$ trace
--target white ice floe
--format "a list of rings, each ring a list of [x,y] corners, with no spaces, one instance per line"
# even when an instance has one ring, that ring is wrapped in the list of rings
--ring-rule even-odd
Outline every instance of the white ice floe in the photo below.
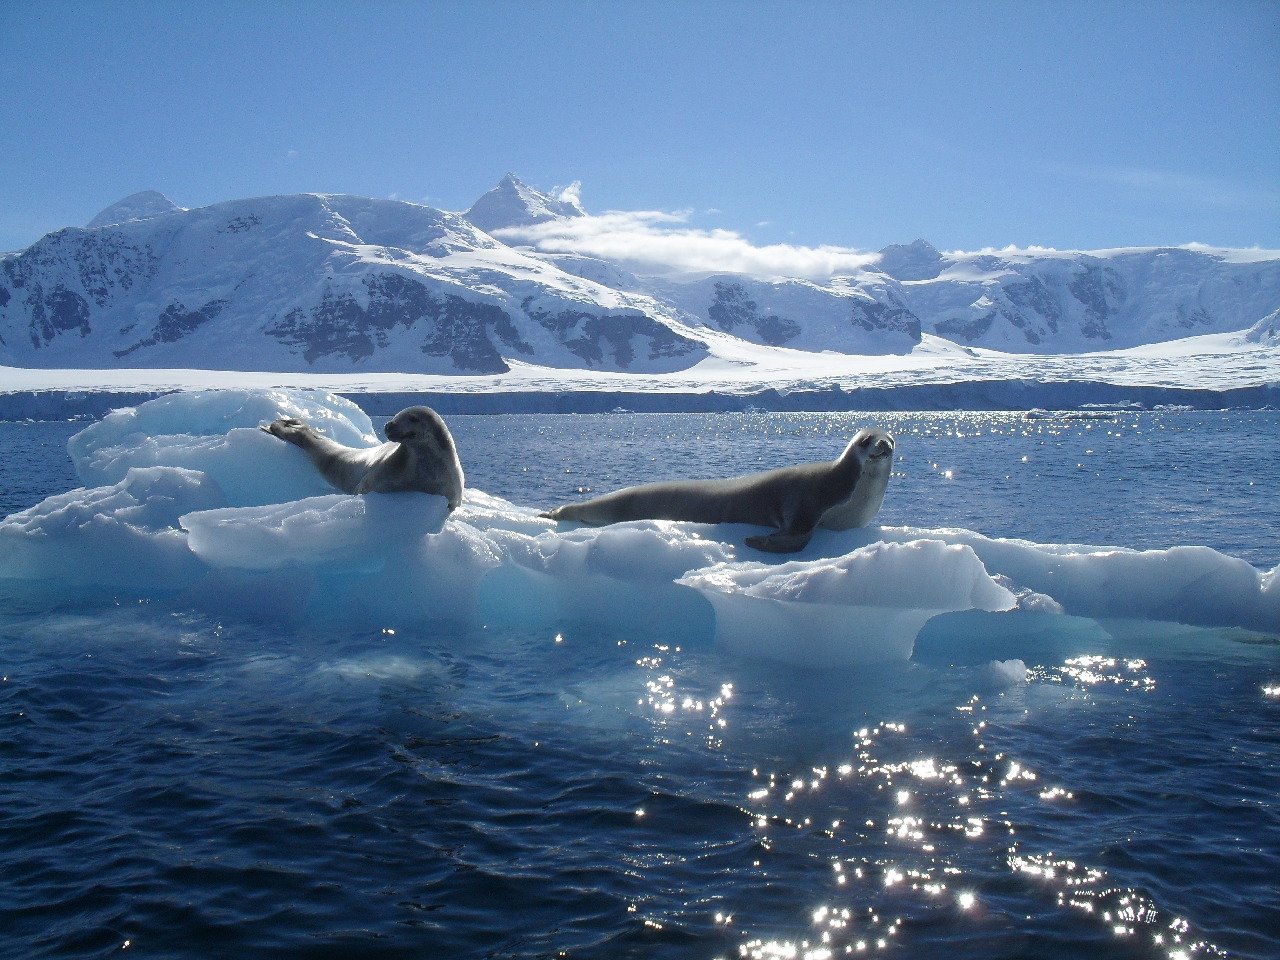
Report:
[[[334,495],[312,497],[284,504],[213,509],[186,514],[178,521],[188,533],[188,545],[194,554],[213,567],[268,571],[291,565],[339,564],[354,567],[383,566],[386,555],[412,547],[424,536],[439,533],[449,512],[446,498],[425,493],[411,492],[402,494]]]
[[[741,546],[750,528],[650,521],[574,529],[542,519],[532,510],[471,489],[451,515],[440,498],[424,494],[349,496],[328,491],[300,452],[258,431],[257,424],[280,414],[303,416],[350,445],[376,443],[368,418],[343,400],[322,394],[276,390],[211,392],[170,396],[112,415],[77,435],[70,444],[79,471],[92,486],[57,495],[0,522],[0,596],[28,605],[127,598],[165,600],[227,616],[361,628],[443,623],[538,630],[588,622],[598,635],[710,639],[738,653],[817,668],[913,657],[931,662],[982,665],[1001,660],[1002,685],[1017,681],[1013,661],[1105,634],[1097,619],[1159,620],[1280,632],[1280,576],[1202,546],[1147,551],[998,539],[959,529],[873,528],[843,532],[819,531],[805,551],[790,558],[762,554]]]
[[[1027,682],[1028,670],[1026,663],[1022,660],[1017,658],[1006,660],[992,660],[984,668],[982,678],[990,688],[998,690],[1021,686]]]
[[[0,521],[0,581],[12,581],[23,594],[61,597],[68,589],[81,590],[91,587],[121,588],[133,584],[161,591],[179,587],[199,577],[202,565],[192,552],[177,519],[184,513],[220,506],[224,498],[217,484],[201,472],[177,468],[130,468],[119,482],[107,486],[74,490],[48,498],[39,504]]]
[[[333,492],[302,452],[258,430],[258,425],[281,416],[301,418],[332,439],[347,446],[372,446],[378,444],[371,421],[354,403],[320,390],[227,390],[172,394],[133,407],[116,410],[71,438],[67,446],[80,480],[88,486],[118,482],[131,467],[169,466],[200,470],[219,483],[230,505],[247,506],[281,502]]]
[[[1017,602],[1013,594],[990,577],[971,547],[926,539],[903,543],[872,543],[839,557],[772,564],[749,562],[725,564],[692,572],[677,582],[702,592],[715,609],[717,638],[738,650],[803,665],[868,662],[909,658],[917,635],[924,623],[941,613],[973,609],[996,611],[1012,609]]]

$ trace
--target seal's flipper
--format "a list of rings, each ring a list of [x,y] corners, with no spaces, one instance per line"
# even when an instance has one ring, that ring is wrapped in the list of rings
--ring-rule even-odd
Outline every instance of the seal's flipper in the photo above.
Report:
[[[803,549],[811,539],[814,530],[810,529],[802,532],[792,532],[782,531],[769,535],[748,537],[744,542],[749,546],[762,551],[777,553],[787,553],[796,552]]]

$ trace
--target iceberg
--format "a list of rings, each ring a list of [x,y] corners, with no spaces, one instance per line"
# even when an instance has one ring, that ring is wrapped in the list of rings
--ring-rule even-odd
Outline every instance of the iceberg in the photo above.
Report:
[[[386,554],[407,549],[423,536],[439,533],[449,512],[447,501],[441,496],[412,492],[403,494],[333,495],[306,498],[288,504],[210,509],[191,512],[178,518],[192,553],[213,567],[269,571],[292,565],[384,566]]]
[[[119,482],[107,486],[75,490],[47,498],[42,503],[0,521],[0,585],[8,583],[7,594],[56,599],[66,596],[84,596],[93,588],[122,589],[132,584],[144,584],[157,591],[173,590],[198,578],[201,567],[177,521],[182,514],[220,506],[224,497],[217,484],[201,472],[179,468],[129,468]]]
[[[1000,539],[965,530],[883,527],[819,532],[805,550],[784,560],[740,547],[748,528],[649,520],[595,528],[560,527],[527,508],[471,488],[452,514],[441,498],[414,492],[353,497],[330,490],[301,452],[258,431],[258,423],[283,415],[303,417],[350,446],[377,444],[370,419],[351,403],[321,391],[210,391],[171,395],[111,414],[70,439],[69,450],[85,487],[59,494],[0,521],[0,601],[21,606],[133,598],[230,617],[357,628],[428,624],[558,630],[572,624],[591,624],[595,634],[713,642],[732,654],[819,669],[909,659],[988,666],[994,682],[1017,683],[1018,663],[1039,650],[1105,637],[1108,619],[1155,620],[1280,632],[1280,568],[1266,572],[1205,546],[1147,550]]]
[[[992,579],[971,547],[923,539],[904,543],[876,542],[835,558],[770,564],[753,562],[723,564],[690,573],[677,582],[702,592],[716,610],[716,639],[737,651],[799,665],[851,665],[911,657],[916,636],[927,621],[944,612],[974,609],[993,611],[1013,609],[1017,600],[1012,592]]]
[[[220,485],[230,506],[248,506],[282,502],[333,492],[301,451],[278,442],[258,429],[258,425],[281,416],[302,418],[331,439],[348,446],[377,446],[379,442],[369,418],[352,402],[320,390],[214,390],[166,395],[133,407],[117,409],[68,440],[68,450],[80,481],[87,486],[116,483],[133,467],[164,466],[200,470]]]

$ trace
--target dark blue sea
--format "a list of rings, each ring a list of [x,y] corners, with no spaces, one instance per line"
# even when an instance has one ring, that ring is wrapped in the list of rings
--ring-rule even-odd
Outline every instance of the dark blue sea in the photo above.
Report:
[[[22,611],[0,608],[0,957],[825,958],[1278,958],[1280,951],[1280,640],[1253,632],[1113,621],[1067,650],[1025,639],[1029,683],[1002,687],[981,668],[917,662],[833,673],[739,659],[720,649],[578,627],[556,631],[296,630],[225,621],[136,600]],[[1280,412],[1159,412],[1106,414],[760,414],[449,417],[471,485],[517,502],[546,506],[629,483],[676,476],[716,476],[835,456],[858,425],[882,426],[897,436],[897,463],[880,522],[966,529],[1046,543],[1097,543],[1149,548],[1201,543],[1269,569],[1280,563]],[[85,423],[0,423],[0,515],[77,485],[64,442]]]

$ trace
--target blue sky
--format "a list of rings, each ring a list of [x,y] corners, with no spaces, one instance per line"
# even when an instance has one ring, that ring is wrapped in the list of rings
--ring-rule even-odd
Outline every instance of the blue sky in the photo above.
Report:
[[[579,180],[587,209],[686,211],[692,228],[733,230],[755,244],[835,245],[869,250],[923,236],[944,249],[1039,245],[1067,248],[1186,243],[1280,248],[1280,5],[1270,0],[1144,3],[568,3],[38,3],[3,0],[0,42],[0,250],[21,248],[57,226],[83,223],[108,204],[139,189],[157,188],[185,207],[263,194],[320,191],[394,197],[462,210],[510,169],[542,189]]]

